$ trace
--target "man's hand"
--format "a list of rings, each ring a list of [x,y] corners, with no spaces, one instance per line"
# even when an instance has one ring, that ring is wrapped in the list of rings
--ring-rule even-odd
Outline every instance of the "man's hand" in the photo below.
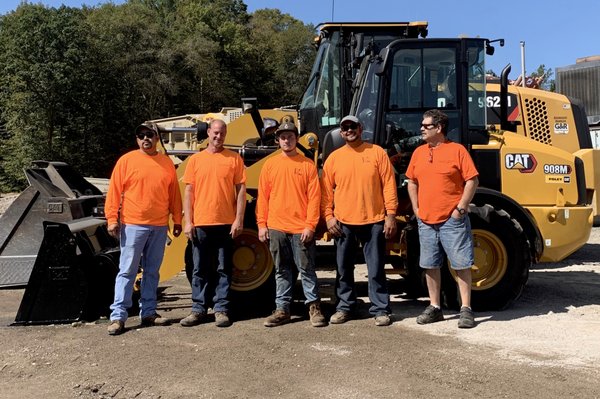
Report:
[[[268,228],[264,227],[260,228],[259,229],[258,234],[260,242],[267,242],[269,239],[269,232]]]
[[[305,228],[302,233],[300,238],[302,243],[306,244],[311,242],[314,236],[314,232],[308,228]]]
[[[390,215],[386,215],[384,225],[384,235],[386,239],[390,239],[391,238],[396,234],[397,226],[395,215],[391,214]]]
[[[233,223],[231,227],[230,233],[231,237],[235,239],[236,237],[240,235],[243,229],[243,222],[240,221],[236,219]]]
[[[111,235],[113,237],[118,239],[119,238],[120,230],[119,225],[118,223],[114,223],[109,225],[108,225],[107,229],[110,236]]]
[[[195,230],[193,225],[191,224],[193,223],[185,223],[185,226],[183,230],[184,235],[190,240],[193,241],[195,234]]]
[[[173,227],[173,235],[174,237],[178,237],[181,234],[182,230],[182,225],[180,224],[174,224]]]
[[[338,221],[334,216],[326,222],[328,232],[334,237],[339,237],[343,234],[342,233],[341,227]]]

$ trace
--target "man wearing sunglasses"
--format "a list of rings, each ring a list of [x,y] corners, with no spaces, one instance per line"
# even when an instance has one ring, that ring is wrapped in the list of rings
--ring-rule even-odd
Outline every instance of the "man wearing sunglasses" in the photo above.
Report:
[[[120,239],[121,254],[118,274],[115,283],[114,301],[111,307],[110,324],[107,331],[111,335],[117,335],[124,332],[124,326],[132,300],[133,287],[141,260],[142,270],[140,305],[141,326],[156,326],[169,324],[169,320],[156,313],[159,270],[163,258],[170,214],[173,221],[173,235],[177,236],[181,233],[182,209],[181,196],[174,166],[171,160],[157,150],[159,138],[154,128],[148,125],[140,125],[135,132],[138,149],[129,152],[121,157],[117,162],[112,173],[106,198],[105,209],[109,234]]]
[[[340,125],[340,133],[346,144],[332,153],[325,162],[322,177],[322,195],[321,210],[326,221],[329,233],[335,238],[337,267],[336,282],[336,291],[337,297],[336,312],[330,319],[331,324],[341,324],[351,319],[357,304],[354,280],[354,259],[358,242],[362,243],[368,274],[368,290],[371,303],[369,311],[375,318],[376,326],[386,326],[391,324],[390,316],[391,312],[384,268],[385,248],[385,239],[393,237],[396,232],[397,188],[392,166],[386,152],[379,146],[362,141],[363,126],[357,117],[350,115],[342,119]]]
[[[421,135],[426,144],[419,147],[414,151],[406,173],[408,180],[408,191],[414,213],[417,217],[420,243],[420,266],[425,270],[430,304],[417,319],[417,324],[426,324],[444,320],[440,305],[441,283],[441,268],[444,262],[444,251],[458,277],[458,285],[462,306],[458,323],[458,328],[471,328],[475,326],[474,316],[470,307],[471,293],[471,268],[474,264],[473,244],[468,209],[478,184],[478,172],[467,150],[461,145],[447,140],[448,116],[444,113],[435,109],[424,112],[421,128]]]

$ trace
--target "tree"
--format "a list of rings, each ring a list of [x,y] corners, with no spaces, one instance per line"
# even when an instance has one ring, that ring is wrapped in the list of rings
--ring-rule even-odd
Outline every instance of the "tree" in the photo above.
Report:
[[[545,68],[545,64],[541,64],[534,72],[532,72],[530,76],[536,78],[543,78],[540,87],[542,89],[554,92],[556,88],[555,87],[555,81],[553,78],[554,73],[551,68]]]
[[[257,96],[263,108],[295,103],[302,93],[315,55],[311,46],[314,28],[276,10],[259,10],[251,16],[242,0],[130,0],[122,5],[106,4],[96,7],[71,8],[67,7],[51,8],[24,2],[14,12],[0,17],[0,172],[0,191],[22,188],[26,184],[22,171],[34,158],[68,162],[85,175],[108,177],[117,157],[135,145],[132,134],[135,127],[146,120],[188,113],[218,111],[222,106],[238,106],[241,97]]]
[[[0,99],[1,117],[8,132],[8,140],[2,144],[3,153],[11,156],[3,156],[2,167],[4,174],[3,185],[13,188],[24,180],[21,169],[34,158],[71,161],[78,158],[79,151],[72,151],[81,145],[80,141],[85,139],[85,134],[80,131],[82,109],[85,105],[87,93],[82,83],[85,79],[86,47],[86,31],[82,24],[82,10],[67,7],[51,8],[23,3],[15,12],[2,17],[0,33],[0,81],[2,88]]]
[[[253,69],[256,74],[253,80],[253,90],[261,94],[261,103],[265,106],[275,107],[285,105],[296,105],[304,90],[309,77],[316,52],[311,42],[314,37],[314,27],[310,25],[305,25],[300,21],[275,9],[257,10],[252,16],[251,23],[251,51],[253,55],[252,59],[256,64]]]

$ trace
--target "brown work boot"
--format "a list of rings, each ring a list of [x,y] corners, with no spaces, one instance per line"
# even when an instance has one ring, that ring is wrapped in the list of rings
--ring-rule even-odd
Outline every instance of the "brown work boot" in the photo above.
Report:
[[[269,327],[273,327],[282,325],[288,323],[291,319],[290,313],[285,311],[281,309],[277,309],[264,321],[264,326]]]
[[[111,335],[119,335],[123,333],[125,329],[124,328],[124,322],[119,320],[112,320],[109,326],[108,327],[108,334]]]
[[[190,314],[180,321],[180,325],[186,327],[195,326],[203,322],[204,321],[206,317],[206,313],[200,312],[196,312],[192,311]]]
[[[314,301],[309,304],[309,316],[312,327],[320,327],[327,326],[327,322],[321,311],[320,306],[320,301]]]
[[[375,325],[378,326],[388,326],[392,323],[390,315],[386,314],[382,314],[375,316]]]
[[[330,321],[331,324],[342,324],[348,321],[352,318],[349,312],[341,311],[336,311],[336,313],[335,314],[331,316]]]
[[[160,315],[156,313],[150,316],[144,317],[143,317],[141,321],[141,325],[144,327],[159,326],[165,326],[170,324],[170,320],[166,318],[160,316]]]
[[[215,319],[215,325],[218,327],[227,327],[232,325],[231,321],[226,312],[218,311],[214,313]]]

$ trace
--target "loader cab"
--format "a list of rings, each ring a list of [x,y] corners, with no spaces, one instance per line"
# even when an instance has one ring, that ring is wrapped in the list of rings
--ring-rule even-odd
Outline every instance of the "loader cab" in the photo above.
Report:
[[[348,114],[352,100],[354,82],[362,60],[367,56],[376,54],[390,43],[398,39],[426,37],[428,22],[363,23],[350,23],[330,22],[321,24],[317,28],[319,33],[315,41],[317,48],[317,53],[308,83],[300,103],[299,118],[300,116],[301,134],[312,132],[316,133],[320,141],[325,137],[326,133],[338,126],[342,117]]]
[[[374,143],[406,157],[421,143],[420,125],[424,111],[434,108],[443,110],[449,117],[448,139],[461,143],[469,148],[473,144],[487,144],[485,97],[485,39],[438,39],[432,40],[399,40],[392,43],[375,57],[364,60],[359,88],[354,98],[350,113],[357,115],[364,125],[365,137],[371,136]]]

